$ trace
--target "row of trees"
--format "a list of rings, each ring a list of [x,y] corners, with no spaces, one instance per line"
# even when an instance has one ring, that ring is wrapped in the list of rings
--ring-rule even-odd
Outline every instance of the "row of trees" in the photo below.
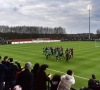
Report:
[[[66,34],[65,28],[59,27],[52,28],[48,27],[44,27],[34,26],[20,26],[12,27],[6,26],[2,25],[4,26],[0,26],[0,32],[3,33],[19,33],[24,34],[22,33],[27,34]]]
[[[52,38],[61,39],[66,40],[64,39],[69,40],[81,40],[79,39],[84,40],[88,40],[89,33],[85,33],[71,34],[67,34],[65,30],[65,28],[59,27],[52,28],[50,27],[46,27],[32,26],[17,26],[11,27],[2,25],[1,27],[0,25],[0,38],[13,39],[27,39],[42,38]],[[93,33],[90,34],[91,38],[91,39],[95,39],[100,38],[100,29],[98,29],[97,32],[97,34],[93,34]]]

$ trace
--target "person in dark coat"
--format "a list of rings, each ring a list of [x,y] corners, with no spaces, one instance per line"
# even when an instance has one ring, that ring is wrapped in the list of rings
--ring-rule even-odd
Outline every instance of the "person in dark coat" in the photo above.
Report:
[[[10,90],[14,90],[13,89],[16,83],[16,73],[19,69],[15,64],[14,66],[13,58],[9,58],[7,64],[5,64],[9,67],[10,67],[6,73],[5,78],[5,90],[9,90],[10,87],[12,89]]]
[[[36,63],[33,67],[34,68],[30,71],[33,73],[33,87],[34,87],[37,74],[39,70],[40,65],[38,64],[40,63]]]
[[[32,90],[33,82],[33,75],[30,71],[30,69],[32,65],[30,62],[27,62],[25,65],[25,70],[19,73],[16,83],[16,85],[20,85],[22,88],[22,90]]]
[[[1,59],[0,61],[0,90],[3,90],[4,89],[4,85],[5,73],[8,69],[7,66],[1,63]]]
[[[50,81],[51,86],[50,90],[57,90],[58,85],[60,81],[61,76],[57,74],[56,73]]]
[[[47,87],[46,82],[50,80],[50,79],[46,73],[45,71],[47,67],[48,69],[48,65],[44,64],[42,65],[41,65],[38,73],[36,79],[35,85],[33,90],[46,90]]]

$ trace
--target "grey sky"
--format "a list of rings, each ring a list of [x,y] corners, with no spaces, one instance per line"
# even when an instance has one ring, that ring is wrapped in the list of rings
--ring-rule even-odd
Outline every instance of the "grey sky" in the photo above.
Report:
[[[96,31],[99,27],[100,28],[99,22],[100,24],[100,0],[0,0],[0,25],[17,26],[24,26],[22,25],[31,26],[36,26],[53,27],[58,27],[60,26],[65,28],[67,33],[88,33],[89,31],[89,11],[87,10],[87,6],[90,5],[92,6],[91,15],[91,33],[96,33]]]

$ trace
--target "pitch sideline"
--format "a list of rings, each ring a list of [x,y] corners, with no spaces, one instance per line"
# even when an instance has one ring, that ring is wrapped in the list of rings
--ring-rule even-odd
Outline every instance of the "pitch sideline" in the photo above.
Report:
[[[66,73],[56,70],[47,68],[47,69],[52,71],[61,73],[65,74]],[[85,80],[89,80],[90,79],[86,78],[80,76],[74,75],[75,77],[80,78]],[[15,60],[21,62],[22,63],[26,63],[24,62],[17,60]],[[32,65],[33,65],[33,64],[32,63]]]

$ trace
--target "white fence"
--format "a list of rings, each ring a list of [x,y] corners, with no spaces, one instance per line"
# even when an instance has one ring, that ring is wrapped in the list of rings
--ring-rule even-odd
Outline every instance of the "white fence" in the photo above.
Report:
[[[50,42],[60,42],[62,40],[34,40],[30,41],[22,41],[12,42],[12,44],[17,44],[30,43],[37,43]]]

